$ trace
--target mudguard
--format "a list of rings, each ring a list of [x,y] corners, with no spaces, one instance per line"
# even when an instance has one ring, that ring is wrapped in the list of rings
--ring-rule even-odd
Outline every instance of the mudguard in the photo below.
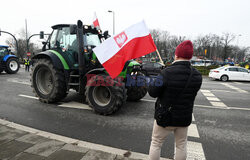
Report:
[[[10,57],[17,58],[15,55],[6,55],[5,57],[4,55],[3,62],[7,62],[7,61]]]
[[[47,58],[51,60],[54,66],[58,69],[62,69],[69,70],[69,67],[65,60],[58,52],[52,50],[48,50],[44,52],[41,52],[35,55],[32,59],[34,59]]]
[[[97,68],[92,70],[91,70],[86,73],[84,77],[86,77],[86,75],[91,74],[95,74],[106,73],[106,70],[103,68]]]

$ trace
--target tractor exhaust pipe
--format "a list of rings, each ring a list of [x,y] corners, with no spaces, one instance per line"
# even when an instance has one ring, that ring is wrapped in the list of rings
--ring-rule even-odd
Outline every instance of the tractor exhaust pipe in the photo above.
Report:
[[[84,76],[86,71],[85,70],[85,56],[83,55],[84,53],[84,49],[83,32],[83,24],[81,20],[78,20],[77,23],[77,32],[78,48],[78,56],[79,72],[79,93],[83,93],[84,91]]]
[[[77,23],[77,32],[78,48],[78,55],[79,71],[79,75],[82,76],[85,74],[85,69],[84,71],[85,67],[84,67],[85,65],[85,58],[83,54],[84,52],[84,48],[83,44],[84,46],[83,37],[83,24],[81,20],[78,20]]]

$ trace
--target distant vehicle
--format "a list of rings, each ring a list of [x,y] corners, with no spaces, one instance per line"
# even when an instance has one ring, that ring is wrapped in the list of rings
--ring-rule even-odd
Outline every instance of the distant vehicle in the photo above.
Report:
[[[13,74],[18,72],[20,65],[18,59],[15,55],[11,55],[9,48],[8,50],[9,46],[1,45],[0,46],[0,73],[4,71],[9,74]]]
[[[226,81],[230,80],[241,81],[250,81],[250,71],[244,68],[235,66],[226,66],[228,67],[223,66],[215,69],[210,70],[209,77],[213,79],[217,79],[225,82]]]
[[[197,59],[195,60],[191,60],[191,65],[194,66],[209,66],[213,64],[213,60],[205,60],[201,59]]]
[[[142,69],[146,71],[147,73],[147,75],[158,75],[165,66],[163,64],[156,62],[146,62],[142,63]]]

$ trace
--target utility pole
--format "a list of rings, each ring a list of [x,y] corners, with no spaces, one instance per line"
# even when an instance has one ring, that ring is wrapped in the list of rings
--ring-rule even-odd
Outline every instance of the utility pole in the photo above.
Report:
[[[28,47],[29,49],[28,44],[28,39],[27,26],[27,19],[25,19],[25,23],[26,33],[26,54],[28,51]]]
[[[240,34],[238,35],[237,36],[237,46],[240,50],[240,47],[238,45],[239,41],[239,37],[243,35]],[[238,53],[236,51],[236,56],[235,61],[238,62]]]

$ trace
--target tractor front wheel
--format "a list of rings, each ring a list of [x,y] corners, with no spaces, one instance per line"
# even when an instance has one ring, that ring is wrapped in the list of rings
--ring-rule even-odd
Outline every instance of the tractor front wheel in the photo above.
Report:
[[[137,101],[141,99],[147,94],[146,79],[144,74],[139,72],[139,73],[135,74],[137,75],[132,75],[131,78],[133,78],[135,83],[133,84],[135,85],[127,86],[127,98],[128,96],[127,100],[130,101]]]
[[[125,103],[126,99],[126,91],[124,83],[113,80],[110,76],[104,75],[96,75],[94,76],[88,80],[86,87],[85,96],[86,96],[86,100],[90,107],[97,113],[103,115],[109,115],[115,112]]]
[[[45,103],[51,103],[56,102],[66,97],[67,93],[67,90],[66,83],[63,71],[59,70],[53,66],[52,62],[46,59],[39,59],[41,60],[37,61],[32,69],[31,78],[31,85],[33,89],[33,91],[39,99],[41,101]]]
[[[14,74],[18,72],[20,65],[17,59],[15,58],[11,58],[9,59],[8,59],[6,63],[6,67],[5,71],[9,74]]]

